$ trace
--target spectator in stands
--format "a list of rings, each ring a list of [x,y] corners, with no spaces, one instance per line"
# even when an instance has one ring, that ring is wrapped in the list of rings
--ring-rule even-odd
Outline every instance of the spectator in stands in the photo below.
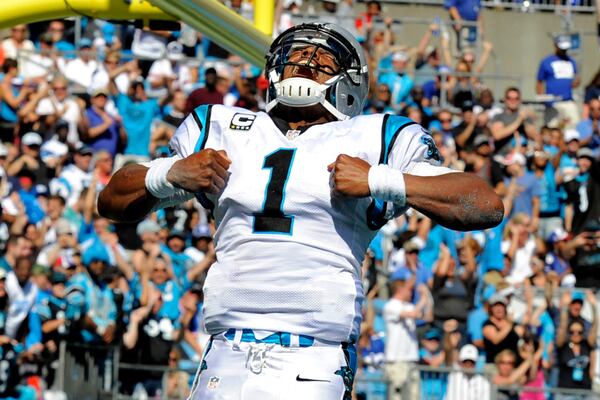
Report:
[[[48,244],[40,250],[36,262],[47,267],[51,268],[55,266],[68,266],[69,261],[76,251],[77,245],[77,230],[66,219],[62,219],[55,220],[50,233],[54,236],[52,241],[48,242]],[[58,203],[58,200],[53,201]]]
[[[188,397],[190,389],[190,383],[189,385],[190,378],[187,372],[179,370],[173,370],[168,373],[167,382],[166,395],[168,399],[181,399]],[[169,367],[174,369],[178,367],[178,363],[181,358],[181,353],[174,346],[169,353]]]
[[[585,295],[581,292],[577,291],[571,294],[566,290],[561,297],[560,302],[560,309],[553,309],[555,324],[558,327],[557,332],[557,346],[563,346],[568,336],[558,336],[562,325],[562,331],[560,334],[566,334],[565,327],[569,326],[574,322],[579,322],[583,328],[583,337],[591,341],[590,343],[595,343],[597,331],[593,326],[598,324],[598,318],[595,312],[592,313],[593,322],[589,321],[582,316],[583,303],[586,299],[594,312],[596,309],[596,299],[592,292],[586,291]]]
[[[88,89],[92,86],[92,81],[95,71],[98,70],[99,64],[95,58],[92,46],[92,41],[87,38],[82,38],[78,44],[78,56],[66,64],[65,71],[65,77],[70,81],[75,84],[74,91],[78,93],[86,93]]]
[[[203,260],[210,252],[214,251],[214,247],[212,243],[212,237],[209,224],[198,224],[193,229],[191,235],[191,246],[185,249],[184,252],[195,264]]]
[[[597,322],[594,323],[593,329],[588,336],[585,336],[584,325],[579,321],[573,321],[567,323],[568,318],[561,316],[561,322],[557,331],[557,364],[559,368],[559,373],[558,386],[562,388],[577,389],[591,389],[592,385],[592,380],[595,374],[596,356],[596,336]]]
[[[508,215],[513,216],[520,213],[527,215],[531,220],[532,225],[531,228],[533,232],[538,229],[540,210],[540,197],[542,193],[539,182],[533,173],[526,169],[526,159],[521,153],[514,152],[499,160],[505,165],[505,172],[504,185],[506,188],[505,205],[509,204],[509,210]]]
[[[56,49],[61,52],[73,53],[75,50],[75,46],[71,43],[65,40],[65,24],[63,20],[52,20],[48,26],[47,33],[51,35],[52,41]],[[71,58],[73,55],[71,53]]]
[[[78,296],[74,297],[70,304],[76,309],[75,314],[81,317],[81,325],[80,334],[84,342],[91,343],[100,343],[111,344],[115,338],[116,321],[117,311],[113,293],[105,280],[104,273],[109,265],[109,258],[105,248],[101,246],[92,246],[83,253],[82,262],[87,269],[79,272],[70,278],[67,287],[69,291],[77,292]]]
[[[558,184],[563,184],[572,180],[578,175],[579,171],[577,164],[577,153],[581,146],[580,136],[577,130],[571,129],[566,129],[564,133],[564,148],[560,148],[557,157],[559,157],[558,170],[557,176],[556,176]],[[565,225],[570,229],[570,225]]]
[[[381,17],[382,13],[382,7],[380,2],[376,0],[371,0],[366,3],[366,12],[362,13],[355,21],[355,26],[359,36],[366,39],[368,26],[372,24],[376,19]]]
[[[82,120],[82,125],[81,140],[90,146],[94,151],[105,150],[113,157],[116,155],[118,150],[123,147],[127,140],[127,136],[123,128],[118,119],[114,116],[109,114],[107,110],[108,92],[107,88],[98,88],[92,92],[90,100],[91,106],[85,110]]]
[[[40,36],[40,52],[28,55],[24,58],[21,64],[21,71],[23,78],[32,80],[39,83],[46,81],[55,77],[64,71],[65,63],[63,58],[59,56],[55,50],[52,34],[45,33]]]
[[[174,276],[178,279],[180,284],[183,284],[182,278],[192,265],[192,260],[184,253],[186,236],[183,231],[173,229],[169,234],[166,241],[166,246],[163,247],[163,251],[168,255],[171,260],[173,269]]]
[[[21,235],[11,235],[8,240],[6,248],[6,252],[3,257],[0,258],[0,268],[7,272],[14,270],[17,259],[32,256],[32,245],[31,240]]]
[[[51,276],[51,293],[38,302],[35,307],[35,311],[38,315],[42,325],[41,329],[43,333],[42,340],[46,350],[46,356],[44,361],[49,368],[54,369],[52,362],[58,359],[59,354],[58,349],[60,342],[68,337],[71,320],[67,309],[68,305],[66,295],[65,286],[67,279],[66,275],[61,272],[54,272]],[[50,378],[48,385],[52,386],[52,381]],[[49,377],[55,376],[53,371]]]
[[[467,236],[457,247],[460,265],[457,265],[447,246],[441,245],[440,257],[434,271],[433,285],[432,290],[434,305],[433,309],[435,326],[441,327],[446,319],[455,319],[459,324],[459,329],[464,333],[466,325],[468,311],[473,307],[473,302],[477,281],[475,276],[476,266],[476,258],[481,249],[479,245],[471,236]]]
[[[121,69],[115,69],[110,73],[109,92],[114,98],[127,135],[127,145],[124,151],[124,156],[120,159],[115,159],[117,170],[128,161],[142,162],[149,160],[150,152],[149,154],[150,133],[153,119],[160,114],[160,105],[159,100],[148,98],[147,94],[144,88],[144,80],[137,80],[132,83],[127,95],[120,93],[116,85],[115,78],[121,73]]]
[[[448,84],[448,91],[449,99],[453,105],[460,108],[466,101],[471,102],[471,107],[476,97],[476,89],[470,76],[471,70],[468,64],[460,60],[455,69],[455,74],[450,76]]]
[[[416,52],[415,66],[416,74],[414,82],[415,86],[421,86],[426,82],[435,80],[435,75],[441,63],[439,50],[430,44],[431,38],[440,35],[440,26],[434,22],[429,27],[420,40]]]
[[[537,136],[537,130],[534,124],[535,115],[530,109],[521,107],[521,94],[519,89],[515,87],[510,87],[506,89],[504,97],[504,111],[492,118],[490,127],[494,142],[495,154],[507,154],[511,149],[510,142],[515,137],[535,139]]]
[[[465,159],[465,155],[460,153],[462,149],[468,148],[472,148],[474,143],[475,138],[479,135],[485,135],[482,127],[477,124],[477,116],[473,111],[474,104],[472,100],[466,98],[459,106],[461,113],[460,118],[461,122],[452,128],[454,140],[455,141],[457,150],[461,159]]]
[[[49,96],[40,100],[34,112],[42,117],[45,117],[45,124],[50,125],[55,124],[57,120],[62,119],[69,123],[68,142],[74,144],[79,141],[78,126],[81,116],[81,108],[80,103],[70,96],[68,81],[63,77],[55,77],[51,83],[51,90]]]
[[[401,110],[409,99],[410,92],[414,85],[413,80],[407,72],[406,69],[410,58],[409,54],[404,51],[396,51],[391,55],[392,71],[387,73],[381,74],[378,81],[379,84],[385,84],[390,88],[391,94],[391,105],[394,110]]]
[[[196,80],[197,76],[189,67],[181,62],[184,58],[183,47],[180,43],[175,41],[168,44],[166,48],[166,52],[165,57],[154,61],[148,73],[148,78],[153,95],[157,97],[164,97],[168,92],[176,89],[188,91]]]
[[[600,99],[600,68],[595,74],[588,84],[585,88],[584,101],[582,115],[584,119],[589,117],[589,102],[593,99]]]
[[[564,259],[563,252],[568,234],[564,229],[560,228],[551,232],[548,236],[545,243],[546,249],[545,255],[543,259],[545,263],[545,271],[548,275],[548,277],[555,286],[562,285],[566,286],[569,282],[574,282],[575,278],[572,274],[572,270],[567,260]]]
[[[519,351],[520,363],[517,357],[517,353],[509,349],[503,350],[497,354],[494,361],[498,372],[493,376],[492,383],[500,386],[523,385],[527,382],[527,373],[531,367],[534,354],[533,347],[526,343]],[[515,400],[519,399],[518,391],[513,389],[500,389],[499,394],[503,400]]]
[[[471,47],[465,48],[463,50],[460,57],[460,61],[465,63],[468,67],[468,71],[476,75],[470,77],[471,82],[476,86],[480,85],[481,81],[477,75],[482,73],[488,61],[493,48],[493,44],[488,41],[483,41],[482,46],[483,51],[479,60],[476,65],[475,60],[475,49]]]
[[[543,238],[547,237],[555,230],[563,227],[563,222],[560,213],[561,209],[559,195],[555,177],[556,171],[552,163],[549,162],[550,154],[544,151],[543,147],[538,147],[534,152],[532,166],[533,174],[538,183],[540,190],[540,205],[538,231],[539,236]]]
[[[499,190],[499,186],[504,184],[503,181],[504,177],[502,167],[495,159],[491,157],[492,149],[490,145],[490,138],[484,134],[479,134],[473,140],[473,146],[474,148],[472,152],[464,152],[465,160],[466,164],[465,168],[465,172],[472,172],[483,178],[487,182],[498,191]]]
[[[34,52],[35,48],[33,42],[27,38],[28,30],[27,25],[22,24],[11,27],[10,32],[10,36],[2,41],[1,46],[4,53],[5,60],[10,58],[16,60],[21,60],[26,56]]]
[[[18,77],[18,65],[16,60],[11,58],[6,58],[2,66],[2,71],[5,75],[0,82],[0,141],[5,142],[14,142],[15,127],[18,121],[18,109],[23,105],[27,98],[35,89],[35,83],[23,80]]]
[[[109,51],[106,55],[103,63],[99,65],[92,78],[91,91],[100,88],[107,88],[111,79],[109,77],[115,70],[119,70],[115,77],[115,83],[119,92],[123,94],[127,94],[130,87],[130,83],[139,77],[141,72],[139,69],[137,60],[134,59],[120,66],[121,57],[117,51]]]
[[[189,114],[198,106],[206,104],[223,104],[223,94],[217,90],[217,80],[218,78],[216,69],[211,67],[206,69],[204,76],[204,87],[196,89],[189,94],[187,101],[185,114]]]
[[[390,276],[390,280],[392,287],[392,296],[385,306],[383,312],[386,323],[386,346],[385,350],[386,360],[385,374],[390,381],[390,399],[399,399],[401,388],[404,382],[409,378],[410,364],[418,361],[419,346],[416,334],[416,319],[424,318],[424,310],[427,305],[427,290],[425,285],[420,285],[417,289],[421,294],[419,302],[415,305],[411,302],[415,277],[407,270],[401,267]]]
[[[503,273],[507,282],[514,285],[520,285],[531,273],[530,263],[536,247],[536,243],[534,238],[531,234],[532,226],[531,219],[525,214],[519,213],[510,219],[505,227],[505,239],[502,243],[502,250],[507,260],[507,264]]]
[[[590,175],[590,170],[594,161],[593,151],[585,146],[577,150],[576,155],[576,165],[567,167],[565,166],[570,164],[571,158],[567,159],[567,154],[563,154],[561,162],[565,161],[563,169],[563,187],[567,195],[566,204],[567,202],[567,212],[565,218],[565,224],[567,228],[574,229],[575,225],[580,226],[582,216],[589,207],[589,200],[586,192]],[[576,144],[575,139],[571,143]],[[569,145],[568,148],[573,147]]]
[[[40,147],[42,143],[42,138],[37,132],[27,132],[21,139],[21,145],[22,155],[14,160],[8,167],[6,172],[10,176],[18,176],[24,172],[30,173],[37,184],[48,184],[49,176],[50,175],[46,165],[42,162],[40,155]]]
[[[496,293],[488,300],[488,307],[489,319],[484,323],[483,328],[484,346],[486,354],[486,363],[497,363],[497,356],[501,354],[504,350],[508,350],[518,355],[518,342],[523,333],[522,326],[517,326],[510,320],[507,312],[508,300],[503,294]]]
[[[31,279],[33,262],[30,257],[21,257],[16,260],[14,270],[9,272],[6,277],[6,290],[8,295],[9,305],[8,312],[6,316],[5,329],[6,335],[20,342],[25,342],[25,338],[30,332],[32,328],[30,314],[38,295],[38,288]]]
[[[446,393],[445,400],[489,400],[491,391],[489,382],[484,376],[472,372],[475,368],[479,355],[477,348],[471,344],[465,344],[460,350],[458,358],[460,370],[451,372],[448,377],[448,383]]]
[[[560,119],[566,123],[567,128],[574,128],[579,120],[579,112],[573,97],[572,89],[578,87],[580,83],[577,67],[575,60],[566,53],[572,47],[571,38],[567,35],[557,35],[554,40],[555,51],[554,54],[547,56],[540,62],[537,75],[537,82],[536,91],[538,95],[546,94],[555,97],[546,105],[553,107],[558,113]]]
[[[428,366],[435,368],[442,366],[445,361],[445,353],[441,343],[442,336],[440,331],[436,328],[431,328],[424,333],[420,342],[419,357],[419,364]],[[443,398],[446,387],[446,377],[440,374],[427,372],[420,373],[420,394],[422,398]]]
[[[476,41],[478,36],[483,36],[483,26],[480,11],[481,5],[479,0],[445,0],[444,5],[447,10],[448,10],[450,18],[453,22],[453,28],[457,35],[457,47],[460,51],[465,45],[471,45]],[[468,25],[463,25],[466,21]]]
[[[124,337],[124,344],[129,349],[135,349],[138,355],[137,361],[141,364],[159,366],[169,366],[169,355],[180,333],[180,323],[176,315],[174,319],[161,312],[165,300],[164,295],[157,289],[148,287],[149,292],[147,305],[134,311],[126,333]],[[152,372],[144,371],[142,382],[147,393],[150,397],[154,397],[162,386],[162,372]],[[155,269],[159,263],[154,265]]]
[[[66,201],[67,207],[72,207],[79,199],[84,188],[89,187],[92,176],[89,172],[93,154],[93,149],[86,145],[80,144],[73,156],[74,163],[65,167],[59,176],[50,183],[51,191],[62,196]]]
[[[597,152],[600,145],[600,98],[592,98],[587,102],[588,118],[582,120],[577,124],[576,129],[579,133],[581,139],[581,143],[594,150]]]
[[[165,108],[163,116],[161,120],[155,122],[150,142],[150,153],[156,157],[158,151],[163,151],[163,149],[168,148],[168,143],[175,132],[176,128],[181,124],[187,115],[185,112],[187,97],[183,91],[179,90],[175,90],[172,94],[172,99]]]

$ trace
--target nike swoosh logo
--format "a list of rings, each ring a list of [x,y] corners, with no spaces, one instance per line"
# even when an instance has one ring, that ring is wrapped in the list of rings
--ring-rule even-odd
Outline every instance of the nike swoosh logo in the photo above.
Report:
[[[329,380],[313,379],[307,378],[303,378],[298,375],[297,374],[296,381],[303,382],[330,382]]]

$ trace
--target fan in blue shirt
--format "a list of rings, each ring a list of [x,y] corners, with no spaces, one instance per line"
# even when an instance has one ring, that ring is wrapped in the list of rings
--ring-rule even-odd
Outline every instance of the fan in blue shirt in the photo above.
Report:
[[[537,77],[537,94],[544,94],[544,82],[545,84],[545,93],[558,97],[563,101],[573,100],[572,88],[577,87],[580,82],[577,72],[577,68],[575,60],[567,55],[567,50],[571,48],[571,43],[570,38],[562,35],[555,38],[555,53],[543,59],[539,66]]]

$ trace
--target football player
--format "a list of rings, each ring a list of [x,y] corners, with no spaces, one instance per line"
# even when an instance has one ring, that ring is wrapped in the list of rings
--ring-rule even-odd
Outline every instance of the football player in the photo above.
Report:
[[[130,165],[117,172],[99,198],[100,214],[119,221],[140,219],[153,210],[195,197],[213,212],[217,227],[215,238],[217,260],[210,269],[204,286],[204,320],[211,337],[193,386],[191,399],[349,399],[356,365],[354,342],[358,339],[363,295],[360,268],[366,249],[379,228],[389,219],[413,207],[449,228],[463,230],[482,229],[497,225],[503,217],[503,203],[485,182],[472,174],[456,173],[440,166],[440,156],[428,131],[407,118],[378,114],[360,117],[369,89],[367,62],[363,50],[350,33],[335,25],[310,23],[291,27],[274,40],[267,55],[266,72],[269,82],[267,113],[217,105],[197,107],[178,129],[171,142],[174,157],[157,159],[146,165]]]

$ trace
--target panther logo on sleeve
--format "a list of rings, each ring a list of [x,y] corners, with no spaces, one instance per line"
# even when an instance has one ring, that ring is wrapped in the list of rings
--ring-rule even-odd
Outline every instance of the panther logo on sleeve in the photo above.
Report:
[[[421,136],[420,140],[422,144],[426,145],[428,148],[427,153],[425,157],[427,159],[432,159],[439,162],[442,162],[442,157],[437,148],[433,139],[426,130],[425,132],[429,134],[425,137],[425,135]]]

